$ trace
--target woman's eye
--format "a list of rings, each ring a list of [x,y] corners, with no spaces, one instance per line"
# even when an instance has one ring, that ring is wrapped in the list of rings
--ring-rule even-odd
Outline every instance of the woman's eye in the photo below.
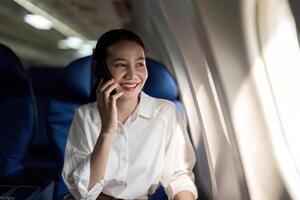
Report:
[[[114,65],[117,67],[125,67],[125,64],[121,63],[119,63]]]
[[[137,67],[144,67],[144,63],[139,63],[138,62]]]

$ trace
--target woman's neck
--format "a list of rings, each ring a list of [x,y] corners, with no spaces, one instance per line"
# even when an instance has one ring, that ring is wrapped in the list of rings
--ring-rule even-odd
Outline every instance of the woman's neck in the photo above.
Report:
[[[120,122],[124,123],[127,119],[134,111],[138,104],[139,100],[139,98],[135,98],[137,99],[123,100],[117,100],[117,107],[118,115],[118,119]]]

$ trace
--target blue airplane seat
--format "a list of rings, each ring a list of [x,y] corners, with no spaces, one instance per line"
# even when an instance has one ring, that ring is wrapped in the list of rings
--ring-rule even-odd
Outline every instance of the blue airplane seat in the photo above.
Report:
[[[175,80],[172,75],[165,66],[161,63],[151,58],[147,58],[146,63],[148,71],[148,78],[143,89],[143,91],[151,96],[158,98],[165,99],[172,101],[176,106],[183,117],[185,112],[184,108],[179,99],[179,93],[176,81]]]
[[[23,160],[27,151],[35,129],[36,114],[34,93],[33,92],[31,83],[26,71],[17,56],[11,49],[4,45],[0,44],[0,120],[0,164],[0,177],[8,176],[15,173],[23,168]]]
[[[21,196],[30,195],[33,193],[51,198],[52,194],[54,172],[40,168],[27,168],[24,163],[25,158],[29,147],[32,143],[33,135],[36,129],[36,123],[37,115],[35,98],[31,82],[26,70],[23,67],[19,59],[13,51],[3,44],[0,44],[0,130],[0,185],[10,185],[9,190],[3,190],[9,198],[16,198],[16,195]],[[26,186],[30,186],[36,188],[35,190],[30,189]],[[12,188],[21,188],[18,191]]]
[[[37,120],[37,130],[35,131],[33,140],[28,153],[25,160],[25,167],[38,167],[50,169],[55,171],[56,167],[56,160],[54,150],[51,145],[49,141],[49,134],[47,128],[47,123],[48,107],[49,101],[55,91],[55,88],[58,75],[61,71],[63,67],[43,66],[34,66],[28,69],[28,73],[31,79],[36,100],[38,117]]]
[[[147,58],[146,63],[148,71],[148,78],[143,89],[144,92],[151,96],[158,98],[166,99],[172,101],[176,106],[183,118],[184,118],[185,114],[184,108],[179,99],[179,93],[176,81],[175,80],[171,74],[163,64],[151,58]],[[156,191],[154,194],[148,196],[148,200],[166,200],[168,199],[163,187],[161,185]]]
[[[49,102],[48,119],[48,128],[51,140],[54,146],[57,157],[58,166],[57,175],[57,179],[55,185],[54,199],[60,199],[64,194],[69,193],[65,185],[61,176],[62,167],[63,167],[65,147],[68,135],[69,128],[71,124],[73,118],[74,110],[82,105],[90,102],[90,98],[92,89],[95,82],[95,78],[92,71],[91,62],[91,55],[74,61],[64,68],[60,74],[57,81],[56,94],[51,98]]]

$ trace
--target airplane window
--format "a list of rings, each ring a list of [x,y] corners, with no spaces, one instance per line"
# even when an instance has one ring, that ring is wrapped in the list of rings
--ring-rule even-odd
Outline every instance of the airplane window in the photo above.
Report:
[[[271,88],[279,124],[269,124],[272,131],[270,135],[280,170],[283,175],[289,191],[293,197],[300,198],[300,193],[297,187],[300,182],[300,144],[299,146],[300,137],[299,133],[300,127],[299,118],[300,120],[300,94],[299,89],[300,81],[299,77],[300,73],[300,51],[299,47],[298,34],[295,21],[288,1],[284,1],[276,0],[270,4],[259,2],[258,14],[259,35],[261,43],[262,56],[264,61],[269,82]]]

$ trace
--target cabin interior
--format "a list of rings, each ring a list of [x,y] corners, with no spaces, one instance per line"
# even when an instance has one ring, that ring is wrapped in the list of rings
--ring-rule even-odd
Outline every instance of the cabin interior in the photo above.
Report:
[[[90,99],[95,82],[95,78],[91,66],[91,57],[94,46],[100,35],[108,30],[116,28],[126,28],[137,32],[145,42],[148,56],[147,64],[153,68],[153,78],[149,82],[145,90],[154,96],[168,99],[176,103],[186,123],[190,138],[196,153],[197,160],[194,170],[199,199],[271,199],[300,199],[300,147],[299,142],[300,96],[299,92],[300,58],[299,43],[300,3],[296,0],[233,0],[229,1],[207,0],[87,0],[0,0],[0,199],[15,197],[15,199],[62,199],[68,192],[61,177],[65,144],[75,108],[96,99]],[[167,199],[161,187],[154,195],[149,195],[148,199]],[[30,19],[38,16],[43,19],[35,24],[29,24]]]

